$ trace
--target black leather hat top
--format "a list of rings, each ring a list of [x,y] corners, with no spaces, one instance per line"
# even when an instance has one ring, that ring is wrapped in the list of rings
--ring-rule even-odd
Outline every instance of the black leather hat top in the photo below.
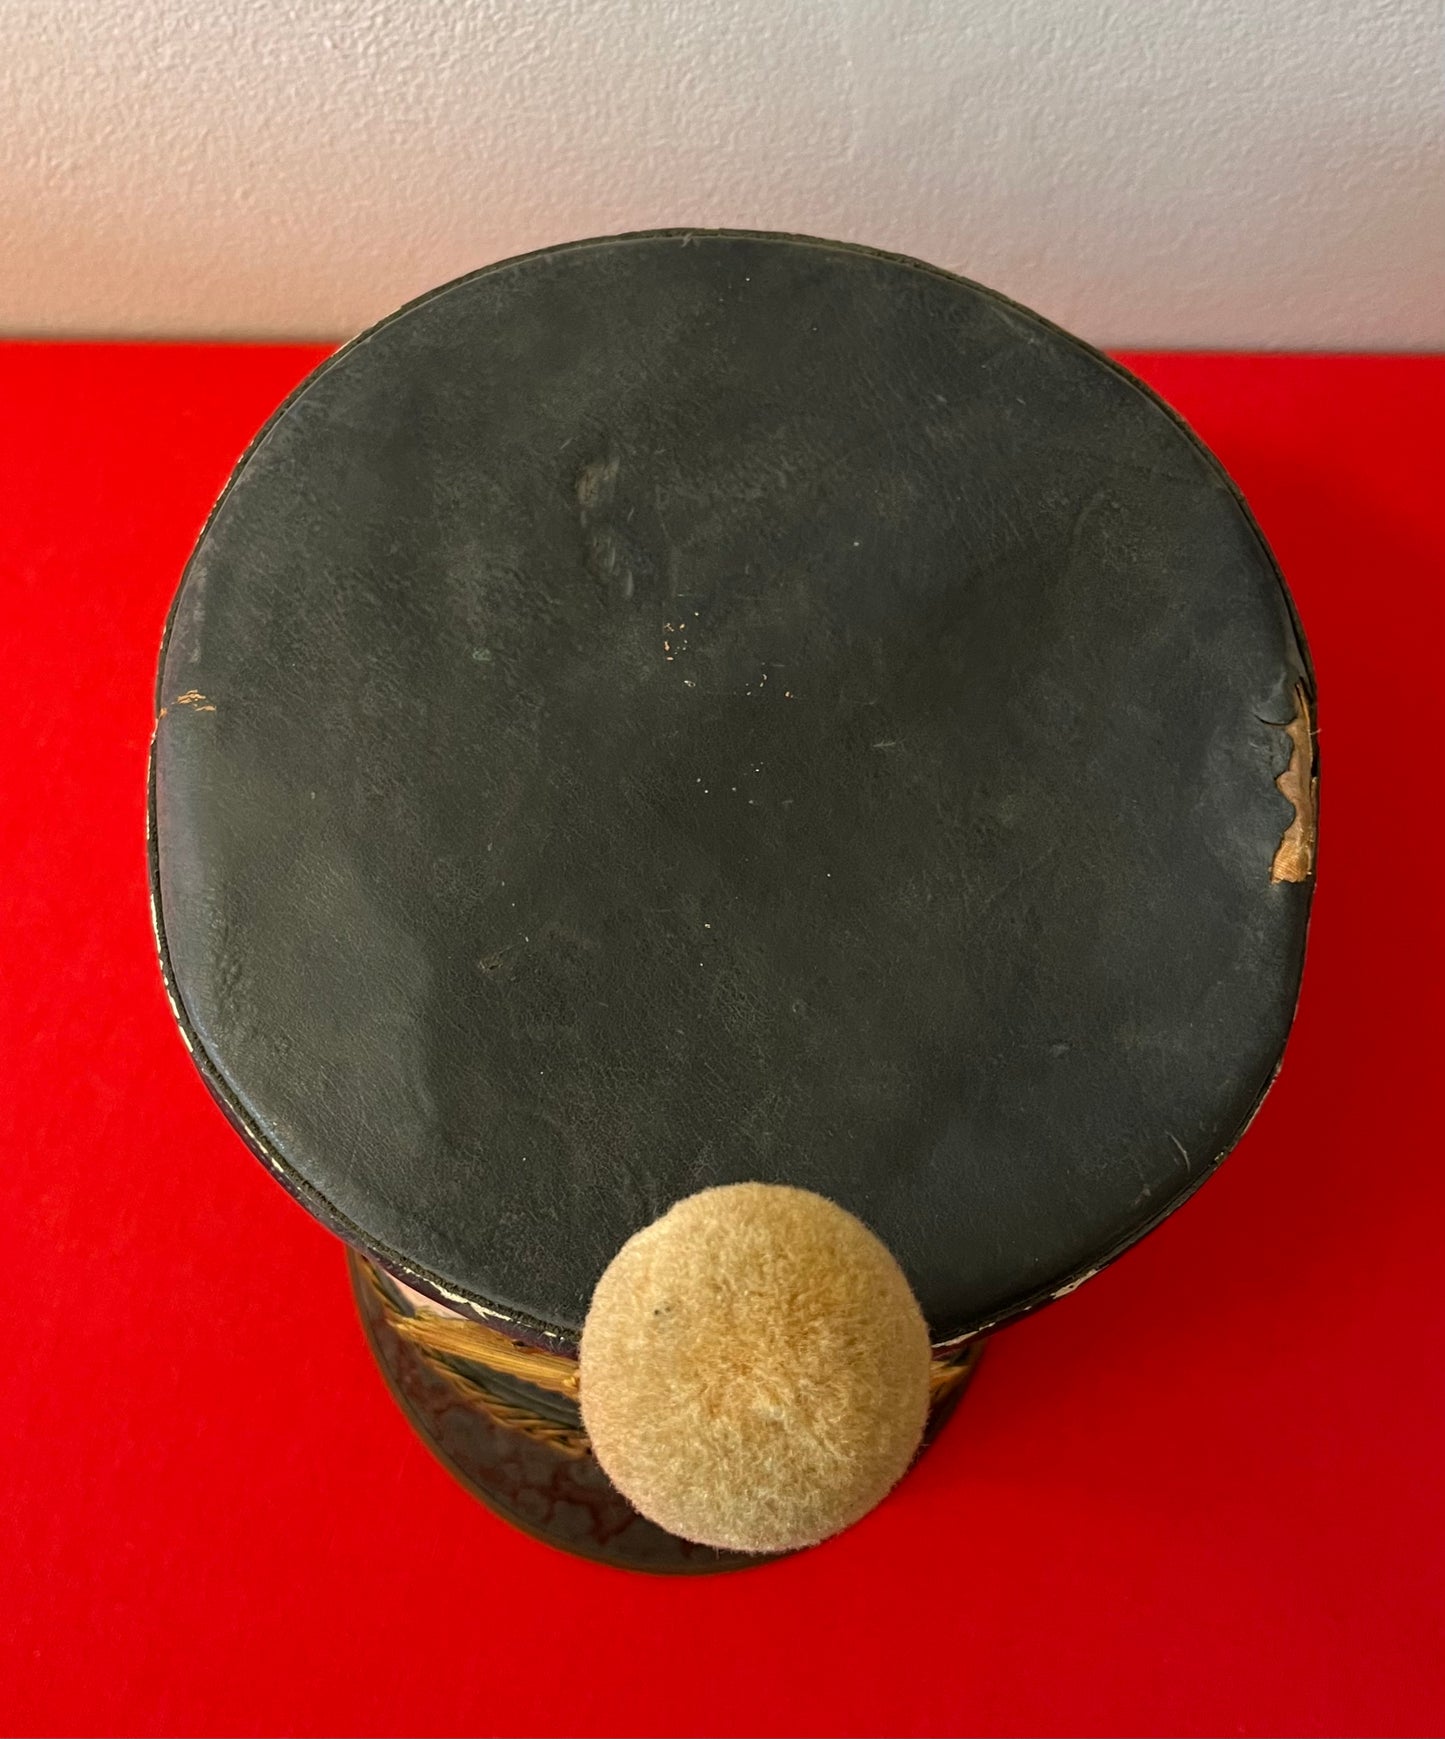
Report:
[[[162,657],[155,765],[155,893],[168,971],[198,1063],[247,1136],[314,1213],[427,1288],[570,1332],[618,1245],[680,1196],[720,1181],[775,1179],[818,1189],[863,1217],[898,1254],[939,1339],[1046,1299],[1114,1254],[1180,1201],[1234,1143],[1272,1078],[1293,1016],[1310,886],[1271,878],[1294,806],[1277,787],[1310,671],[1280,575],[1235,490],[1198,441],[1139,384],[1096,352],[994,294],[912,261],[784,236],[670,232],[562,247],[485,270],[425,297],[337,354],[278,412],[239,467],[190,561]]]

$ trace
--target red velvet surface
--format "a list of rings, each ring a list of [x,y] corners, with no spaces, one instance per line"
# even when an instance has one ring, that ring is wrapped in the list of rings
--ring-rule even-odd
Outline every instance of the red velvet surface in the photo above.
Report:
[[[0,1163],[0,1568],[0,1726],[35,1734],[1428,1734],[1445,1727],[1445,1283],[1440,1275],[1445,1179],[1439,1108],[1442,923],[1437,700],[1445,546],[1440,425],[1445,359],[1152,355],[1131,359],[1216,449],[1246,492],[1289,578],[1318,663],[1324,784],[1320,886],[1301,1014],[1282,1078],[1244,1142],[1216,1179],[1154,1236],[1081,1291],[997,1338],[956,1421],[905,1485],[862,1525],[812,1553],[741,1576],[683,1582],[631,1577],[548,1552],[491,1517],[430,1460],[381,1386],[352,1315],[339,1247],[266,1177],[212,1107],[172,1027],[152,954],[143,869],[143,789],[155,656],[167,603],[206,511],[248,436],[322,352],[300,348],[0,346],[0,573],[3,577]]]

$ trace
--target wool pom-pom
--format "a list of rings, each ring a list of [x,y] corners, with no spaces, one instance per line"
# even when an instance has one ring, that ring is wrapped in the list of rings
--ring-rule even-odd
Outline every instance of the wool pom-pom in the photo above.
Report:
[[[641,1513],[682,1538],[734,1551],[775,1552],[813,1544],[854,1522],[879,1502],[905,1471],[920,1442],[929,1404],[930,1346],[927,1326],[900,1267],[885,1245],[854,1216],[822,1196],[786,1186],[746,1183],[709,1189],[685,1199],[625,1243],[596,1286],[580,1345],[581,1414],[596,1456],[613,1483]]]

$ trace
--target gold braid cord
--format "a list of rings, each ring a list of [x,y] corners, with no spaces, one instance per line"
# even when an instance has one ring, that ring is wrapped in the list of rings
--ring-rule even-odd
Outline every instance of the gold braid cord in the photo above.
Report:
[[[487,1414],[501,1426],[521,1433],[534,1441],[545,1444],[572,1458],[580,1458],[590,1453],[590,1442],[581,1427],[545,1418],[520,1404],[503,1401],[492,1392],[455,1367],[428,1359],[428,1363],[464,1400]]]
[[[577,1459],[589,1453],[590,1444],[579,1424],[547,1418],[525,1405],[498,1397],[481,1378],[482,1371],[508,1376],[575,1402],[578,1388],[577,1363],[561,1355],[521,1345],[480,1323],[447,1314],[424,1312],[410,1313],[395,1299],[379,1272],[363,1257],[357,1260],[389,1331],[414,1349],[428,1371],[446,1383],[463,1402],[485,1413],[498,1424]]]
[[[580,1390],[577,1360],[566,1355],[520,1344],[487,1325],[451,1314],[408,1312],[396,1302],[370,1262],[361,1262],[390,1331],[414,1348],[428,1367],[451,1385],[463,1399],[487,1412],[499,1423],[571,1455],[586,1455],[591,1447],[581,1427],[543,1418],[524,1406],[498,1398],[477,1377],[457,1368],[457,1362],[521,1381],[575,1403]],[[981,1337],[934,1352],[930,1380],[930,1406],[935,1410],[969,1377],[982,1349]]]
[[[424,1353],[463,1360],[503,1375],[526,1381],[535,1387],[575,1400],[580,1389],[577,1362],[560,1354],[521,1345],[482,1324],[460,1318],[426,1314],[403,1316],[388,1305],[388,1324],[399,1335]]]
[[[967,1380],[976,1365],[983,1350],[983,1336],[977,1336],[958,1345],[933,1350],[930,1377],[930,1407],[935,1410]]]

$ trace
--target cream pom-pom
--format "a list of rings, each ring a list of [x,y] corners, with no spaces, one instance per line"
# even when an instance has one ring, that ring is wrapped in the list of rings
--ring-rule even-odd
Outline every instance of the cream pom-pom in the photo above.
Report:
[[[878,1503],[905,1471],[919,1444],[929,1406],[930,1343],[927,1327],[902,1271],[887,1247],[854,1216],[822,1196],[791,1187],[747,1183],[708,1189],[683,1200],[625,1244],[597,1284],[580,1343],[582,1419],[602,1469],[641,1513],[682,1538],[735,1551],[773,1552],[811,1545],[849,1525]]]

